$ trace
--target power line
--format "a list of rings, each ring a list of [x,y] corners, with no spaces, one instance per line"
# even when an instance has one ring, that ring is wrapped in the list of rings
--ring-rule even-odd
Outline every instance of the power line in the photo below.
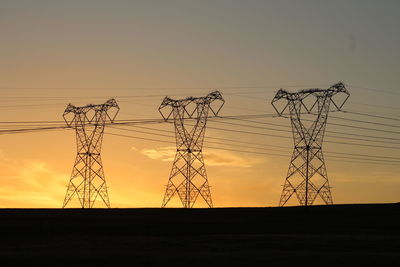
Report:
[[[10,130],[0,130],[0,134],[19,133],[35,132],[40,131],[47,130],[66,129],[69,127],[65,126],[58,126],[54,127],[47,127],[33,128],[29,128]],[[260,145],[266,146],[270,146],[272,145],[268,145],[242,141],[229,139],[225,138],[217,138],[209,137],[206,139],[211,139],[218,140],[235,142],[247,144]],[[151,128],[140,126],[132,125],[130,124],[131,122],[121,124],[124,125],[138,127],[147,129],[156,130]],[[349,155],[364,156],[368,156],[370,155],[353,154],[347,153],[331,152],[327,152],[330,153],[342,154]],[[169,137],[170,138],[174,136],[168,135],[164,135],[156,134],[159,136]],[[148,134],[148,132],[141,131],[135,130],[135,132],[144,133],[144,134]],[[398,158],[379,156],[383,158],[389,158],[396,159]],[[215,144],[219,145],[224,143],[214,142],[212,142]],[[274,147],[284,148],[285,147],[277,146],[271,146]],[[60,121],[47,121],[50,122],[56,122],[58,123]],[[117,129],[121,129],[114,126],[110,126]],[[258,148],[256,147],[250,147],[256,149]],[[40,121],[43,122],[47,122],[45,121]],[[127,129],[122,129],[125,130]]]
[[[213,121],[215,122],[232,125],[237,126],[247,127],[259,129],[263,129],[282,132],[288,133],[284,130],[271,128],[265,127],[256,126],[248,125],[233,123],[221,121]],[[374,142],[388,144],[399,144],[400,146],[400,143],[391,142],[376,140],[366,139],[354,138],[350,137],[346,137],[346,139],[351,140],[361,141]],[[333,138],[337,138],[336,136],[326,135],[325,135],[326,137]]]
[[[372,131],[388,133],[393,134],[400,134],[400,132],[393,131],[387,130],[378,129],[374,128],[364,127],[352,125],[341,124],[332,122],[328,123],[331,125],[332,125],[344,127],[356,129],[359,129]],[[306,121],[313,122],[312,120],[303,119],[303,121]]]
[[[151,118],[143,118],[141,119],[126,119],[114,120],[114,124],[120,124],[141,123],[165,123],[165,119],[155,118],[157,119]],[[58,120],[59,121],[52,120],[46,121],[42,121],[38,120],[40,121],[0,121],[0,124],[54,124],[64,124],[65,122],[66,121]],[[246,114],[244,115],[232,115],[217,117],[214,118],[219,119],[223,119],[244,118],[258,118],[271,117],[275,115],[271,114]],[[96,124],[91,124],[94,125]]]
[[[397,92],[386,90],[379,89],[373,88],[363,87],[359,86],[351,85],[351,88],[366,90],[382,93],[392,94],[395,95],[399,95],[399,93]]]
[[[330,116],[331,118],[343,120],[347,121],[363,123],[376,125],[390,127],[396,128],[400,128],[400,126],[398,125],[389,124],[383,123],[374,122],[361,120],[346,118],[338,117],[334,116]]]
[[[152,123],[161,123],[165,122],[161,119],[143,119],[141,120],[120,120],[115,123],[117,125],[129,124]],[[40,127],[32,129],[33,128],[14,129],[2,130],[0,133],[8,133],[25,132],[29,130],[33,130],[37,131],[58,128],[66,128],[66,126],[60,126],[58,127]],[[230,129],[232,130],[223,129],[215,127],[211,127],[211,129],[236,132],[251,134],[268,136],[282,138],[282,135],[276,135],[264,133],[258,133],[236,130]],[[259,114],[257,115],[249,115],[229,116],[221,117],[224,118],[240,118],[257,117],[272,116],[269,114]],[[364,146],[373,147],[389,148],[396,149],[391,147],[380,146],[363,144],[351,143],[338,142],[330,141],[331,143],[344,144]],[[346,127],[359,128],[359,127],[346,125]],[[377,141],[373,140],[365,140],[360,141]],[[265,127],[256,127],[259,128],[267,128]],[[268,128],[269,131],[273,128]],[[13,123],[12,121],[7,123]],[[254,128],[255,126],[249,126]],[[277,130],[276,128],[272,130]],[[55,121],[50,121],[53,122]],[[228,122],[223,122],[226,123]]]
[[[69,128],[67,127],[69,126],[59,126],[55,127],[46,127],[32,128],[16,129],[0,130],[0,134],[8,134],[21,133],[34,132],[48,130],[65,129]]]
[[[274,145],[260,144],[252,142],[248,142],[241,140],[228,139],[228,138],[213,137],[207,136],[205,139],[217,140],[230,142],[237,143],[255,145],[264,146],[268,147],[272,147],[288,149],[287,147],[280,146]],[[126,126],[137,128],[150,130],[155,131],[158,133],[161,131],[162,132],[166,132],[172,134],[173,134],[173,132],[172,131],[156,129],[148,127],[141,126],[135,125],[128,125]],[[174,138],[173,135],[169,136],[173,138]]]
[[[176,138],[172,135],[167,135],[158,133],[154,133],[138,130],[127,129],[111,126],[110,125],[111,128],[121,130],[132,132],[147,134],[158,136],[172,138]],[[234,146],[244,148],[260,149],[260,147],[254,147],[244,146],[233,144],[228,144],[230,146]],[[212,141],[212,142],[207,141],[207,143],[211,144],[220,145],[228,145],[224,143]],[[281,149],[268,149],[272,151],[286,152],[288,152]],[[205,139],[225,140],[227,139],[214,138],[210,137],[206,137]],[[162,132],[166,132],[171,133],[170,131],[161,130]],[[145,127],[136,126],[132,126],[135,127],[139,128],[143,128]],[[154,130],[156,129],[151,129]],[[159,129],[158,132],[160,131]]]
[[[374,107],[386,109],[392,109],[399,110],[400,108],[396,106],[378,105],[374,104],[366,103],[355,102],[351,101],[352,106],[353,105],[357,105]],[[231,94],[234,96],[246,98],[259,100],[264,102],[265,100],[259,97],[252,96],[248,96],[247,93],[248,92],[237,92]],[[266,92],[264,92],[252,92],[252,94],[262,94]]]
[[[378,129],[374,128],[363,127],[359,126],[351,125],[336,123],[329,123],[332,125],[354,128],[359,129],[375,131],[389,133],[400,134],[400,132],[393,131],[387,130]],[[254,119],[255,118],[260,118],[264,117],[263,114],[259,114],[257,115],[252,115]],[[239,116],[224,116],[220,118],[239,118],[241,117]],[[268,117],[279,117],[272,114],[268,114]],[[313,122],[312,120],[304,119],[303,119],[304,121]],[[303,113],[306,114],[308,113]],[[285,116],[280,116],[283,117]],[[243,117],[245,117],[244,115]],[[219,118],[221,117],[217,117]]]
[[[200,86],[192,87],[194,86],[176,87],[89,87],[29,87],[21,87],[1,86],[0,89],[7,90],[205,90],[226,89],[230,90],[241,89],[275,89],[283,87],[293,88],[302,87],[318,87],[322,84],[306,84],[304,85],[260,85],[252,86],[254,85],[246,86]]]
[[[222,116],[213,118],[211,121],[214,121],[224,119],[230,119],[241,120],[247,122],[263,124],[276,126],[281,127],[288,128],[288,126],[285,126],[274,123],[259,122],[247,120],[245,119],[254,118],[252,119],[263,118],[270,118],[276,116],[272,114],[246,114],[242,115]],[[146,123],[161,123],[165,122],[161,119],[131,119],[129,120],[116,120],[116,124]],[[337,123],[330,123],[333,125],[344,127],[359,129],[375,131],[396,134],[400,134],[400,132],[391,131],[373,128],[363,127],[358,126],[354,125],[341,124]],[[2,121],[0,124],[22,124],[53,123],[65,123],[62,121]],[[375,136],[365,135],[361,135],[350,133],[345,133],[334,131],[329,131],[329,132],[338,134],[351,135],[362,137],[378,138]],[[380,138],[390,140],[398,140],[398,139],[386,137],[378,137]],[[283,131],[278,129],[269,128],[270,130],[279,131]],[[310,119],[305,121],[311,121]]]
[[[365,103],[353,102],[350,104],[365,106],[374,107],[379,108],[396,110],[400,110],[400,108],[396,106],[396,107],[384,105],[380,105]]]
[[[333,125],[351,128],[367,130],[381,132],[397,134],[400,134],[400,132],[393,131],[380,129],[365,127],[358,126],[354,125],[350,125],[337,123],[332,123],[332,122],[329,124]],[[235,116],[227,116],[217,117],[220,118],[254,118],[273,117],[280,117],[273,114],[265,114],[267,116],[264,116],[264,114],[254,114],[255,115]],[[307,119],[303,119],[304,121],[313,122],[312,120]],[[307,114],[309,113],[305,113],[303,114]],[[285,116],[280,116],[283,117]]]
[[[400,139],[396,138],[385,137],[383,136],[369,135],[357,134],[353,133],[341,132],[331,130],[327,130],[328,133],[331,133],[345,135],[354,136],[371,138],[380,139],[392,140],[396,141],[400,141]],[[236,118],[231,118],[234,120],[238,120],[240,121],[252,123],[266,125],[271,125],[281,127],[288,129],[291,129],[291,127],[287,125],[276,124],[267,122],[262,122],[244,119]]]
[[[131,127],[138,128],[142,128],[157,131],[157,133],[153,133],[144,131],[127,129],[112,126],[112,128],[131,132],[134,132],[159,136],[171,138],[174,138],[171,131],[155,129],[147,127],[137,126],[135,125]],[[391,161],[388,159],[394,159],[399,161],[392,161],[400,163],[400,158],[393,157],[379,156],[374,156],[362,154],[347,153],[341,152],[334,152],[328,151],[327,154],[335,154],[342,155],[353,156],[351,159],[362,159],[360,158],[354,158],[354,156],[358,157],[363,157],[374,158],[378,161],[383,161],[379,159],[381,158],[385,158],[389,160],[385,160],[387,161]],[[234,144],[236,145],[229,144],[230,146],[234,146],[242,148],[249,148],[263,150],[265,149],[259,147],[262,146],[269,147],[270,145],[256,143],[246,142],[247,144],[256,145],[257,147],[242,146],[240,145]],[[288,152],[288,148],[280,146],[274,146],[281,148],[285,149],[286,150],[278,149],[280,150],[274,149],[270,149],[268,150],[283,152]],[[225,143],[215,142],[211,142],[207,141],[207,143],[221,145],[226,145]],[[159,133],[160,131],[169,133],[170,135],[161,134]],[[206,139],[215,139],[217,138],[208,137]],[[337,158],[347,158],[342,156],[340,157]],[[221,140],[225,140],[227,139],[223,139]],[[233,141],[235,140],[230,140]]]
[[[375,115],[371,114],[358,112],[352,111],[343,111],[341,112],[347,113],[363,116],[378,118],[385,119],[389,120],[400,121],[400,119],[392,117],[386,116]]]
[[[215,147],[204,146],[204,148],[214,149],[221,150],[237,152],[244,153],[254,154],[263,155],[276,156],[283,157],[287,157],[287,155],[270,153],[262,152],[247,151],[235,149],[231,149]],[[137,136],[127,135],[117,134],[108,132],[105,134],[116,136],[135,139],[151,141],[162,143],[172,144],[176,144],[173,142],[171,142],[157,139],[141,137]],[[350,163],[372,164],[386,165],[389,166],[400,166],[397,164],[392,164],[389,162],[378,163],[374,163],[374,161],[370,162],[366,162],[359,160],[360,161],[354,160],[348,160],[344,161],[338,160],[333,159],[332,161],[336,161]]]
[[[385,156],[377,155],[371,156],[373,155],[361,154],[351,153],[341,152],[337,152],[327,151],[327,154],[332,154],[345,155],[358,156],[363,157],[376,158],[380,159],[379,158],[391,159],[400,160],[400,158],[396,157]]]
[[[289,147],[280,146],[274,145],[257,143],[253,142],[248,142],[240,140],[229,139],[225,138],[209,137],[209,136],[205,139],[219,140],[237,143],[240,143],[253,145],[267,147],[281,148],[288,152],[289,148]],[[372,155],[351,153],[339,152],[327,151],[327,153],[338,154],[347,155],[360,156],[378,158],[396,159],[400,160],[400,158],[398,157],[391,157],[378,155],[370,156]],[[135,125],[127,125],[130,127],[157,131],[158,134],[160,131],[165,132],[172,134],[173,134],[173,132],[172,131],[156,129],[148,127],[141,126]],[[169,136],[173,138],[173,135]]]
[[[249,134],[255,135],[266,136],[281,138],[289,138],[290,140],[290,137],[285,137],[278,135],[269,134],[265,133],[258,133],[245,131],[237,130],[229,129],[231,130],[221,128],[213,127],[209,127],[207,128],[217,130],[224,131],[233,132]],[[363,144],[355,143],[342,142],[330,141],[325,141],[328,143],[340,144],[349,145],[361,146],[368,147],[382,148],[391,149],[400,149],[399,147],[392,147],[376,145]]]

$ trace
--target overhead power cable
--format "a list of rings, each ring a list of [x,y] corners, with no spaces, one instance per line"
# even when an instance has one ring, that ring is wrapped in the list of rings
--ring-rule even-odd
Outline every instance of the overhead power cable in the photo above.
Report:
[[[343,111],[341,112],[347,113],[363,116],[377,118],[383,119],[396,121],[400,121],[400,119],[398,118],[397,118],[386,116],[375,115],[366,113],[351,111]]]
[[[171,131],[155,129],[139,126],[131,126],[137,128],[141,128],[153,130],[158,131],[155,133],[146,131],[130,129],[126,129],[112,126],[112,128],[120,130],[138,133],[148,134],[156,136],[167,137],[173,139],[174,137]],[[375,158],[378,161],[382,161],[383,158],[387,160],[383,161],[391,161],[400,163],[400,158],[392,157],[378,156],[374,156],[362,154],[347,153],[341,152],[334,152],[328,151],[327,154],[334,154],[341,155],[354,156],[350,159],[363,159],[359,157]],[[256,145],[252,147],[235,144],[229,144],[212,141],[212,142],[207,141],[208,144],[226,145],[239,147],[242,148],[248,148],[262,150],[266,149],[262,147],[269,147],[269,145],[247,142],[249,144]],[[290,152],[287,147],[275,146],[281,148],[280,150],[268,148],[269,150],[273,151],[286,152]],[[168,135],[160,134],[160,131],[168,133]],[[207,137],[206,139],[212,139],[210,140],[216,139],[211,137]],[[337,158],[347,158],[342,156],[341,156]]]
[[[251,125],[246,125],[235,123],[226,122],[222,121],[213,121],[215,122],[232,125],[237,126],[253,128],[260,129],[264,129],[274,131],[284,132],[287,133],[287,131],[279,129],[270,128],[266,127],[255,126]],[[378,143],[391,144],[400,145],[400,143],[384,141],[367,139],[355,138],[350,137],[346,137],[345,139],[352,140],[361,141],[374,142]],[[328,135],[324,135],[327,137],[332,138],[337,138],[337,136]]]
[[[371,121],[359,120],[355,119],[345,118],[334,116],[330,116],[330,118],[338,119],[347,121],[363,123],[368,124],[378,125],[381,126],[397,128],[400,128],[400,125],[396,125],[384,123],[373,122]]]
[[[291,139],[290,137],[286,137],[278,135],[269,134],[265,133],[252,132],[244,131],[240,130],[226,129],[215,127],[209,127],[207,128],[211,129],[228,132],[233,132],[249,134],[254,135],[267,136],[281,138],[287,138]],[[368,147],[382,148],[391,149],[400,149],[399,147],[393,147],[377,145],[363,144],[355,143],[343,142],[329,141],[325,141],[328,143],[340,144],[349,145],[361,146]]]
[[[287,155],[263,152],[247,151],[235,149],[231,149],[215,147],[204,146],[204,148],[221,150],[245,153],[263,155],[275,156],[282,157],[287,157]],[[135,139],[151,141],[157,142],[161,143],[174,144],[174,142],[156,139],[137,136],[118,134],[114,133],[106,132],[106,134],[116,136]],[[393,164],[389,162],[378,163],[378,162],[371,161],[373,162],[367,162],[360,160],[347,160],[345,161],[334,159],[330,161],[336,161],[350,163],[371,164],[375,164],[391,166],[400,166],[397,164]]]
[[[239,139],[233,140],[235,139],[221,138],[207,136],[206,140],[212,139],[210,140],[218,140],[236,143],[248,144],[258,146],[261,150],[263,146],[264,147],[271,147],[285,149],[285,151],[287,151],[291,148],[288,147],[275,145],[258,143],[252,142],[247,142],[240,139],[239,141]],[[376,158],[383,158],[400,160],[400,157],[391,157],[374,154],[372,157],[372,155],[362,154],[349,153],[341,152],[327,151],[327,153],[343,155],[360,156]],[[174,132],[166,130],[136,125],[129,125],[129,127],[138,128],[148,130],[156,131],[157,133],[162,132],[170,133],[170,134],[174,134]],[[173,138],[173,135],[169,136]]]
[[[327,128],[326,132],[329,133],[345,135],[352,136],[363,137],[379,139],[384,139],[389,140],[400,141],[400,139],[398,138],[393,138],[381,136],[373,135],[355,134],[356,133],[341,132],[328,129]],[[251,120],[236,118],[232,118],[232,120],[236,120],[250,123],[266,125],[271,125],[288,129],[291,129],[291,127],[287,125],[283,125],[266,122],[263,122]]]

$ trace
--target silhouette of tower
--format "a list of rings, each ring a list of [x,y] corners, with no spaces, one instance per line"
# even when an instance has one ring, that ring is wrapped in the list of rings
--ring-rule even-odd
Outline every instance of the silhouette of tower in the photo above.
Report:
[[[82,208],[92,208],[97,199],[101,199],[109,209],[110,205],[101,157],[101,149],[105,125],[108,122],[113,122],[119,110],[119,106],[113,98],[103,104],[97,105],[89,105],[78,107],[69,104],[65,110],[63,116],[68,127],[74,128],[76,132],[77,148],[77,155],[72,172],[63,204],[63,209],[71,201],[74,196],[78,198]]]
[[[159,108],[161,114],[165,121],[173,121],[175,128],[176,145],[177,147],[175,157],[162,204],[164,208],[174,195],[178,194],[184,208],[192,208],[199,196],[204,199],[206,203],[210,208],[213,206],[210,189],[203,158],[202,150],[207,119],[212,116],[217,116],[222,107],[225,102],[220,92],[214,91],[203,97],[190,97],[179,100],[175,100],[165,96]],[[192,125],[185,124],[188,120],[194,123]]]
[[[322,148],[323,141],[329,110],[336,110],[340,111],[350,95],[343,83],[337,83],[326,89],[307,89],[292,93],[282,89],[277,92],[271,103],[276,111],[281,116],[286,114],[290,117],[293,135],[294,148],[285,182],[281,196],[279,206],[284,206],[294,193],[300,204],[305,206],[313,204],[318,195],[325,204],[333,204]],[[304,114],[310,114],[315,115],[315,119],[309,120],[302,118]]]

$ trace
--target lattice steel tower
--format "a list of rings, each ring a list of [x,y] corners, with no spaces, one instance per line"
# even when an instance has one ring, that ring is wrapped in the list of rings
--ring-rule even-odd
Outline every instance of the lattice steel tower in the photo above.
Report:
[[[103,104],[97,105],[89,105],[78,107],[69,104],[65,110],[63,115],[64,119],[68,126],[76,130],[77,150],[77,155],[72,172],[63,204],[63,209],[71,201],[74,196],[78,198],[82,208],[92,208],[99,197],[109,209],[110,204],[103,167],[101,159],[101,149],[105,125],[108,122],[113,122],[119,110],[119,106],[113,98]]]
[[[325,204],[333,204],[325,163],[322,150],[323,141],[329,110],[336,110],[340,111],[350,95],[343,83],[337,83],[326,89],[307,89],[292,93],[282,89],[277,92],[271,103],[280,117],[287,113],[290,117],[293,135],[294,148],[285,182],[281,196],[279,206],[284,206],[295,193],[301,206],[312,205],[318,195]],[[311,121],[306,128],[307,120],[301,117],[306,114],[314,114],[316,118]],[[279,101],[281,104],[278,108]]]
[[[225,102],[220,92],[214,91],[204,97],[189,97],[185,99],[177,100],[165,97],[160,106],[159,110],[165,121],[173,121],[175,128],[176,145],[177,147],[175,157],[162,204],[164,208],[174,195],[178,194],[184,208],[192,208],[200,195],[211,209],[213,205],[203,157],[202,150],[207,120],[210,116],[217,116],[222,107]],[[184,123],[190,120],[195,125],[188,125]]]

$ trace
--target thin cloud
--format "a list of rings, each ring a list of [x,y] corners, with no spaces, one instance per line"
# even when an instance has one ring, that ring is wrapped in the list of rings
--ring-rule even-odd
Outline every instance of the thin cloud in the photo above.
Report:
[[[207,149],[208,150],[203,152],[204,158],[206,165],[211,166],[224,166],[247,167],[251,167],[258,161],[255,159],[242,157],[233,153],[228,152],[219,150]],[[169,161],[173,161],[175,157],[176,149],[175,147],[162,147],[161,148],[145,149],[141,150],[142,154],[147,157],[154,160],[160,160],[165,162]]]
[[[216,150],[211,150],[204,153],[204,158],[206,163],[210,166],[226,166],[247,167],[252,167],[252,166],[255,162],[256,161],[248,158],[244,158],[235,154],[228,152]]]
[[[0,176],[0,180],[2,184],[0,188],[0,207],[59,207],[61,205],[65,191],[66,184],[68,181],[68,174],[59,173],[52,169],[49,165],[42,161],[33,160],[15,161],[11,160],[6,157],[2,157],[0,160],[0,168],[4,169]]]
[[[142,149],[141,152],[142,154],[151,159],[165,161],[173,161],[175,156],[176,150],[176,148],[172,147],[160,147],[162,148],[154,149]]]

